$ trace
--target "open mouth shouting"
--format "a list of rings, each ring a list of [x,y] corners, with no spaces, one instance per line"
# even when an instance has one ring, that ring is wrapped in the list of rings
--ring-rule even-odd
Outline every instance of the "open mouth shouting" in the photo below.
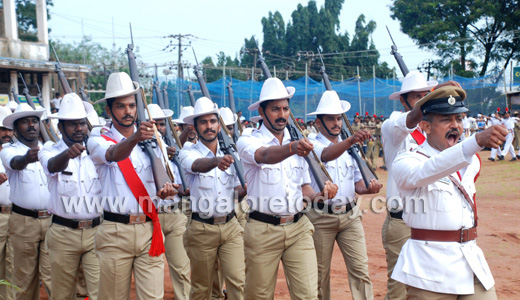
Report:
[[[460,133],[458,129],[453,129],[447,132],[445,137],[449,147],[453,146],[458,143],[459,137],[460,137]]]

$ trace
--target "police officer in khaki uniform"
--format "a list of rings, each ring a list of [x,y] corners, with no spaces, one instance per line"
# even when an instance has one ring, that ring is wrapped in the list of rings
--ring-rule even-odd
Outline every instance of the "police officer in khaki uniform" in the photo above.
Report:
[[[8,235],[8,228],[9,218],[12,208],[12,203],[9,198],[10,187],[4,166],[0,162],[0,279],[4,279],[12,283],[13,281],[13,251],[10,237]],[[0,109],[0,152],[3,144],[12,142],[13,130],[3,126],[3,119],[13,113],[7,106],[2,106]],[[7,285],[0,285],[0,295],[4,296],[6,300],[10,300],[14,299],[14,294],[15,290]]]
[[[215,264],[218,258],[229,299],[237,300],[243,299],[245,270],[244,257],[243,230],[235,216],[235,192],[242,198],[246,192],[240,184],[233,165],[233,158],[229,155],[225,155],[218,142],[217,136],[220,131],[219,112],[217,105],[208,98],[202,97],[197,100],[194,107],[194,113],[183,119],[185,123],[193,125],[199,137],[199,143],[182,148],[179,157],[186,173],[191,193],[191,201],[192,217],[184,236],[184,243],[190,260],[192,275],[192,288],[190,299],[210,299],[215,271]]]
[[[381,118],[375,116],[374,142],[374,150],[372,154],[371,161],[372,159],[372,164],[376,169],[377,167],[377,160],[379,156],[380,151],[383,149],[382,138],[381,130],[382,126],[382,122]],[[383,166],[381,166],[381,169],[387,170],[385,158],[384,154],[384,150],[383,152]]]
[[[39,299],[40,289],[40,278],[50,299],[51,297],[51,280],[49,255],[45,246],[45,237],[51,221],[48,206],[50,195],[47,185],[47,179],[38,158],[41,145],[38,140],[40,131],[40,119],[44,111],[40,110],[35,111],[27,103],[21,103],[16,109],[14,113],[6,117],[3,121],[4,127],[14,129],[18,142],[4,146],[0,154],[1,159],[6,171],[10,186],[10,198],[13,212],[9,219],[9,235],[12,241],[14,257],[13,261],[14,267],[14,284],[22,290],[16,294],[16,299],[27,300]]]
[[[56,143],[47,142],[39,153],[39,159],[44,171],[47,175],[50,194],[49,211],[53,213],[51,226],[47,232],[46,239],[46,246],[50,254],[52,291],[54,291],[52,300],[71,300],[76,294],[76,284],[80,265],[81,265],[86,283],[89,299],[97,300],[99,277],[99,262],[94,252],[94,238],[101,221],[100,215],[102,211],[95,210],[95,206],[88,206],[100,198],[101,184],[93,162],[86,152],[84,143],[88,134],[87,115],[84,105],[92,105],[82,101],[78,95],[71,93],[65,95],[62,100],[59,112],[48,116],[59,120],[58,127],[63,138]]]
[[[294,95],[295,89],[291,87],[286,88],[279,78],[269,78],[263,84],[259,101],[248,107],[250,111],[258,110],[264,121],[259,130],[255,130],[248,136],[240,138],[237,144],[239,154],[243,164],[248,188],[248,203],[251,208],[244,238],[246,261],[246,276],[245,299],[250,300],[274,299],[274,293],[279,264],[281,259],[292,299],[317,299],[317,271],[316,254],[312,236],[314,229],[312,224],[302,211],[303,207],[303,195],[313,202],[318,196],[328,195],[326,198],[333,198],[337,191],[337,186],[327,181],[323,193],[315,193],[310,185],[311,182],[307,164],[302,157],[310,154],[314,146],[306,139],[292,141],[286,125],[290,116],[289,99]]]
[[[110,127],[93,130],[87,144],[88,149],[102,181],[102,195],[106,197],[104,205],[104,221],[99,227],[95,240],[96,251],[100,264],[99,299],[129,299],[132,275],[135,280],[136,295],[138,299],[162,299],[164,294],[164,282],[163,237],[160,231],[160,219],[151,220],[144,212],[142,204],[150,215],[154,216],[154,205],[144,205],[147,196],[166,199],[175,195],[174,186],[169,182],[165,183],[161,189],[157,190],[154,180],[150,158],[137,143],[154,138],[153,121],[141,121],[139,127],[134,126],[137,111],[135,94],[140,91],[138,83],[131,80],[127,73],[111,73],[108,80],[105,97],[99,101],[106,101],[106,111],[113,121]],[[135,197],[130,185],[135,189],[136,183],[144,187],[148,195]],[[131,165],[124,173],[118,163],[129,158]],[[130,172],[136,175],[135,182],[126,182]],[[161,148],[155,147],[155,156],[162,157]]]
[[[316,123],[320,131],[316,138],[311,140],[315,148],[316,153],[324,163],[327,170],[333,181],[339,188],[335,198],[312,204],[313,208],[306,214],[314,226],[315,230],[313,237],[316,250],[318,265],[318,295],[319,299],[331,300],[330,283],[330,276],[332,256],[335,242],[337,242],[346,264],[348,273],[348,280],[353,299],[374,299],[372,285],[368,271],[368,261],[364,230],[361,221],[361,215],[359,209],[356,205],[356,194],[371,194],[379,192],[382,185],[374,179],[366,188],[357,164],[347,151],[351,146],[371,137],[370,133],[366,130],[359,130],[350,138],[342,140],[340,136],[343,121],[341,113],[347,112],[351,105],[346,101],[341,101],[335,91],[325,91],[322,96],[315,112],[308,114],[310,116],[316,116]],[[319,190],[315,180],[311,175],[313,190]]]

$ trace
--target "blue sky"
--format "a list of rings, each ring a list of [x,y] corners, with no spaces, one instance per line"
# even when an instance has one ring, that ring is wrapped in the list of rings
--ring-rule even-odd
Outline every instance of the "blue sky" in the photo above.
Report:
[[[191,34],[197,38],[191,38],[191,45],[195,47],[199,60],[207,56],[215,56],[220,50],[233,57],[237,54],[243,44],[244,39],[254,35],[261,41],[263,36],[260,19],[268,15],[268,11],[280,11],[286,23],[290,20],[290,15],[299,2],[306,6],[307,1],[293,0],[264,0],[260,1],[240,0],[222,0],[218,1],[204,0],[151,0],[147,1],[95,0],[87,1],[53,0],[55,6],[50,8],[51,18],[48,26],[53,29],[49,37],[66,42],[80,41],[83,34],[89,36],[111,50],[113,42],[119,48],[125,48],[130,41],[130,37],[128,24],[132,22],[134,42],[140,49],[139,55],[146,64],[161,64],[177,60],[177,49],[170,53],[162,50],[169,44],[170,39],[164,37],[171,34]],[[381,55],[380,60],[388,62],[391,67],[398,67],[390,53],[391,41],[384,26],[388,26],[408,67],[414,69],[434,54],[419,50],[409,38],[400,31],[399,23],[391,19],[389,7],[391,0],[373,0],[355,1],[346,0],[340,18],[341,32],[347,30],[352,37],[356,19],[361,13],[365,14],[366,20],[376,20],[377,28],[373,36],[375,44]],[[196,61],[189,47],[181,59],[192,64]],[[320,8],[325,0],[316,0]]]

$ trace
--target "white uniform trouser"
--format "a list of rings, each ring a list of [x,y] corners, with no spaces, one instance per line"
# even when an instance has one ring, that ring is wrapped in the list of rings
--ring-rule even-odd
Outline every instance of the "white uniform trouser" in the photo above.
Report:
[[[497,156],[501,156],[502,155],[502,151],[500,147],[496,148],[492,148],[491,150],[491,154],[490,157],[494,159],[495,159],[497,154],[499,155]]]
[[[515,153],[514,148],[512,144],[512,142],[514,138],[514,134],[511,132],[510,131],[506,137],[506,140],[504,148],[503,152],[502,150],[503,155],[507,155],[508,150],[512,158],[515,158]]]

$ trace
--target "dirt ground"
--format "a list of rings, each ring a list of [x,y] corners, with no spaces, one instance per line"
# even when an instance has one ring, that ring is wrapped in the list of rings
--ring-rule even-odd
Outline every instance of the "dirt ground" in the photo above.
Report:
[[[520,205],[520,161],[515,162],[503,161],[492,162],[488,160],[489,152],[483,150],[480,154],[482,158],[482,168],[481,175],[477,182],[477,200],[479,220],[479,230],[478,245],[482,248],[495,279],[498,299],[520,299],[520,218],[516,212]],[[386,292],[386,266],[385,255],[381,240],[381,229],[386,213],[376,213],[371,210],[369,204],[372,196],[363,198],[363,206],[366,210],[363,217],[363,223],[365,231],[368,251],[370,276],[373,283],[375,299],[383,299]],[[333,258],[331,276],[332,299],[351,299],[348,283],[346,268],[340,252],[336,245]],[[281,264],[280,266],[275,295],[275,299],[290,299]],[[165,294],[164,299],[174,299],[172,286],[169,278],[168,269],[165,267]],[[384,196],[387,176],[387,172],[378,168],[377,175],[384,186],[379,195]],[[42,288],[41,299],[47,299],[45,293]],[[133,292],[131,299],[136,299]]]

